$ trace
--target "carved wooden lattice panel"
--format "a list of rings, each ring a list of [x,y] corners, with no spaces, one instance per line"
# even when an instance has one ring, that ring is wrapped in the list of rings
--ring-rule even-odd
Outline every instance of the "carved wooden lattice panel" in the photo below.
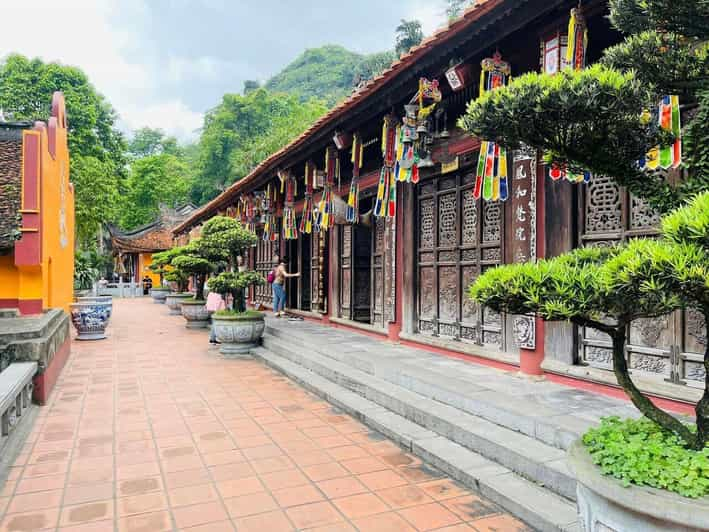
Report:
[[[381,327],[386,327],[386,286],[385,282],[386,260],[387,256],[386,249],[386,218],[379,217],[375,219],[373,226],[373,238],[371,264],[371,272],[372,276],[371,281],[372,324]]]
[[[265,241],[261,239],[261,233],[258,233],[259,239],[256,247],[252,249],[256,256],[255,265],[256,271],[266,278],[274,266],[275,257],[279,249],[279,242]],[[254,291],[256,303],[268,304],[272,303],[272,296],[271,287],[268,283],[261,286],[256,286]]]
[[[352,319],[351,293],[352,289],[352,231],[353,229],[351,225],[345,225],[340,227],[341,235],[340,269],[340,309],[339,316],[348,319]]]
[[[468,298],[468,288],[484,268],[501,264],[501,236],[503,232],[502,204],[474,200],[472,193],[474,180],[468,173],[432,179],[417,186],[417,297],[418,329],[420,333],[444,336],[504,349],[503,321],[498,314],[483,312]]]
[[[628,341],[626,355],[630,372],[667,381],[698,386],[704,375],[703,367],[700,363],[706,340],[706,336],[701,319],[697,320],[693,312],[687,311],[657,318],[637,320],[628,331]],[[583,245],[598,246],[607,246],[626,241],[630,238],[657,236],[659,216],[645,201],[634,197],[607,178],[594,177],[586,187],[583,196],[583,219],[581,239]],[[608,336],[590,329],[580,330],[579,353],[580,361],[596,367],[612,370],[611,342]]]

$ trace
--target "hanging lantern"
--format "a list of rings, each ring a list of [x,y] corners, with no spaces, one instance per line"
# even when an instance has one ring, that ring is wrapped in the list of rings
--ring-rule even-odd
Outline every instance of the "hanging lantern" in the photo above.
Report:
[[[353,167],[353,174],[350,186],[346,212],[346,221],[349,223],[357,223],[359,218],[359,180],[361,167],[363,159],[363,143],[360,134],[354,134],[352,144],[351,160]]]
[[[473,192],[474,197],[478,200],[481,196],[488,201],[505,201],[508,197],[507,154],[505,148],[494,142],[482,141],[481,143],[475,184]],[[500,53],[496,52],[493,57],[484,59],[481,63],[480,92],[481,96],[486,93],[506,85],[511,78],[511,69],[510,64],[502,60]]]
[[[315,177],[315,169],[313,164],[309,160],[305,165],[305,197],[303,209],[300,226],[301,233],[311,234],[313,225],[313,192]]]

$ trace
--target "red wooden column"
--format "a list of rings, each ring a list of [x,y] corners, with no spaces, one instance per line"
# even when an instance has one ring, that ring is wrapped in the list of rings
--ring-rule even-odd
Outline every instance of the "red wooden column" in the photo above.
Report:
[[[532,261],[545,256],[544,173],[544,165],[537,165],[537,158],[532,150],[515,152],[511,180],[511,196],[510,201],[512,225],[511,235],[512,262]],[[544,357],[544,322],[535,316],[515,316],[513,330],[516,342],[520,350],[520,369],[523,374],[532,375],[543,375],[542,364]]]

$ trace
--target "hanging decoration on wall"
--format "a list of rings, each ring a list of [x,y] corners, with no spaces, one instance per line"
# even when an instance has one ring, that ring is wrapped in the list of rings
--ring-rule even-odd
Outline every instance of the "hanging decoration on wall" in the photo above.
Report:
[[[325,159],[325,170],[326,176],[321,199],[318,210],[318,220],[316,226],[316,230],[327,230],[334,226],[335,219],[334,214],[333,191],[335,184],[335,179],[339,180],[340,166],[338,153],[336,147],[331,145],[326,148]]]
[[[374,210],[374,215],[378,217],[394,217],[396,209],[396,182],[394,169],[397,162],[396,155],[397,118],[392,115],[387,115],[384,119],[383,123],[381,144],[383,157],[383,165],[381,170]]]
[[[256,233],[256,222],[255,217],[256,217],[254,201],[254,197],[250,195],[245,198],[244,205],[244,213],[246,224],[247,229],[253,233]]]
[[[677,95],[667,95],[662,98],[657,110],[657,119],[661,128],[672,133],[675,139],[673,143],[654,147],[648,153],[639,163],[641,169],[650,171],[655,170],[659,167],[665,170],[672,168],[676,168],[682,163],[682,149],[681,124],[679,98]],[[648,120],[652,119],[650,114],[647,113]]]
[[[283,235],[286,240],[298,239],[298,233],[295,209],[295,197],[297,193],[297,183],[293,175],[289,172],[278,172],[283,174],[282,183],[285,183],[285,200],[283,212]]]
[[[478,200],[481,196],[488,201],[505,201],[508,197],[507,153],[505,148],[494,142],[482,141],[481,143],[475,184],[473,192],[474,197]],[[484,59],[481,63],[480,90],[480,96],[486,93],[508,84],[511,77],[511,68],[508,62],[503,61],[500,53],[496,52],[493,57]]]
[[[359,220],[359,184],[360,172],[363,160],[363,142],[361,137],[358,133],[354,133],[352,141],[351,160],[353,167],[353,173],[348,197],[346,213],[346,221],[349,223],[357,223]]]
[[[302,233],[311,234],[313,227],[313,193],[315,177],[315,170],[313,162],[308,161],[305,165],[305,197],[299,231]]]

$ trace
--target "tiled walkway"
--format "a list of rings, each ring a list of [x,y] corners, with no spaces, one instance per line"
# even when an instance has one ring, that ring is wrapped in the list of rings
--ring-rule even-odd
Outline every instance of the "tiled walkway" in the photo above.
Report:
[[[167,308],[143,299],[115,301],[109,340],[73,344],[73,352],[48,406],[42,409],[38,422],[1,493],[2,530],[27,531],[31,530],[160,532],[165,530],[278,532],[287,530],[370,531],[436,530],[519,531],[527,528],[489,502],[476,497],[377,434],[256,361],[226,361],[208,347],[206,331],[186,331],[181,317],[167,316]]]

